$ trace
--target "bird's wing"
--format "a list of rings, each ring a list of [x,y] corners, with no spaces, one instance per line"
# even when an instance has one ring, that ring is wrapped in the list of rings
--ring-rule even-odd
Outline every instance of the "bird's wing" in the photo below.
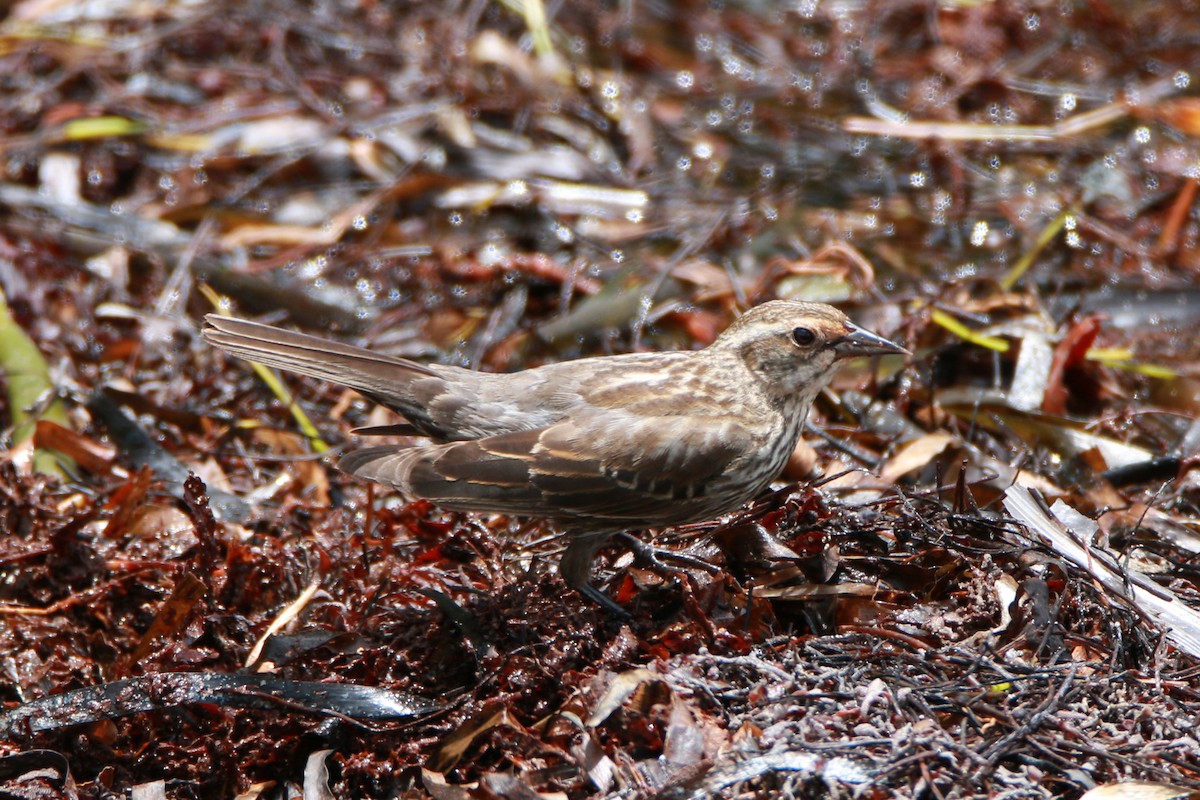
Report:
[[[395,486],[409,495],[426,498],[447,508],[550,516],[561,518],[589,518],[658,524],[682,521],[687,509],[712,506],[709,485],[754,446],[752,435],[741,425],[724,418],[666,417],[623,419],[617,414],[584,424],[569,420],[542,429],[505,434],[471,441],[406,448],[378,447],[352,452],[341,460],[343,470]]]

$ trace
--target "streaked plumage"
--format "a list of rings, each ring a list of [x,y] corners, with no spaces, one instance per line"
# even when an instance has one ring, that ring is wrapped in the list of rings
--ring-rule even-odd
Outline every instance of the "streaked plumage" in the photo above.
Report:
[[[617,607],[588,583],[592,555],[613,533],[701,521],[736,509],[764,489],[782,470],[799,437],[810,405],[846,356],[905,352],[902,348],[854,325],[836,308],[820,304],[774,301],[749,310],[704,350],[636,354],[580,359],[507,374],[480,373],[450,366],[417,363],[261,324],[210,315],[203,333],[206,340],[237,356],[351,387],[406,417],[414,432],[432,441],[408,447],[388,445],[353,451],[342,458],[340,468],[450,509],[497,512],[551,518],[571,536],[559,569],[567,583],[609,608]]]

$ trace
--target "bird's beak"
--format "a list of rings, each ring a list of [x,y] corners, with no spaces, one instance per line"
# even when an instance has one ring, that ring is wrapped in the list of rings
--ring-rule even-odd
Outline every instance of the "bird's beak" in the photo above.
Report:
[[[911,354],[908,350],[870,331],[866,330],[848,322],[849,333],[831,344],[837,358],[845,358],[865,356],[895,354]]]

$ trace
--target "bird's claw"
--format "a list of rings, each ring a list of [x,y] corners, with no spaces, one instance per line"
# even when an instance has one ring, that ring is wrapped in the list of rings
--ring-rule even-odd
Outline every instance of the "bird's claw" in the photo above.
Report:
[[[659,572],[673,573],[678,571],[665,562],[674,562],[675,564],[699,569],[710,574],[717,574],[720,570],[715,565],[695,557],[661,548],[657,548],[628,533],[622,533],[614,537],[621,540],[630,550],[639,564],[649,569]]]
[[[632,615],[624,608],[618,604],[597,588],[589,583],[586,583],[581,586],[576,587],[579,592],[592,601],[601,607],[607,612],[623,620],[627,620],[632,619]]]

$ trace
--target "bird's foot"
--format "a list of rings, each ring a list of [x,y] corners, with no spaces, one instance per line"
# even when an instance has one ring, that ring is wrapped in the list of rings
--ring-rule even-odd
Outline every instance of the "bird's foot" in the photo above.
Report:
[[[665,562],[672,562],[678,565],[696,568],[711,574],[717,574],[721,571],[714,565],[701,559],[650,545],[630,533],[620,533],[615,537],[624,543],[634,555],[635,561],[646,568],[654,571],[671,573],[678,572]]]
[[[560,573],[568,585],[575,589],[609,613],[621,619],[631,619],[630,613],[589,582],[592,558],[596,550],[612,537],[618,539],[632,551],[637,564],[660,574],[678,575],[680,566],[697,568],[712,574],[719,573],[719,569],[706,561],[690,556],[654,547],[628,533],[620,533],[613,536],[578,536],[571,538],[560,562]]]

